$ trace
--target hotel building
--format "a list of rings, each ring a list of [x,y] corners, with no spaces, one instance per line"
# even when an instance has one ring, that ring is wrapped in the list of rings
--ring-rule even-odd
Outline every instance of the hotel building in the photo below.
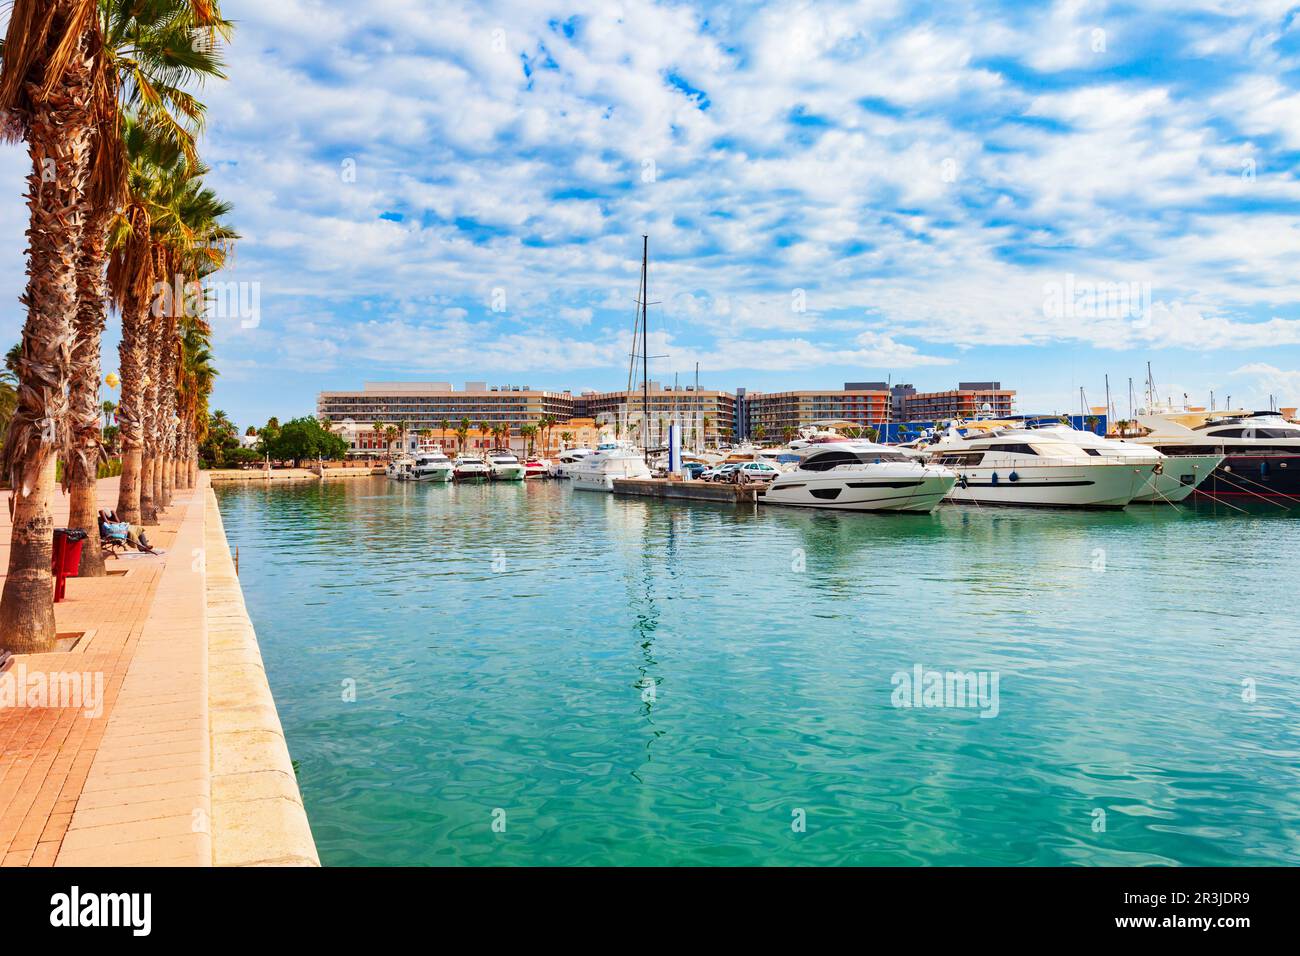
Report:
[[[558,422],[575,418],[575,398],[571,393],[535,390],[527,386],[489,386],[484,382],[467,382],[459,392],[449,382],[367,382],[361,391],[332,391],[318,393],[316,418],[337,428],[349,441],[355,454],[379,454],[385,442],[377,441],[372,429],[375,422],[407,428],[407,446],[411,445],[420,431],[431,429],[440,433],[445,420],[453,431],[463,419],[469,419],[471,437],[480,442],[479,424],[485,422],[492,426],[507,424],[516,437],[522,425],[535,424],[544,416],[553,416]]]
[[[753,439],[782,440],[787,431],[818,421],[844,421],[863,427],[876,426],[885,421],[890,404],[890,390],[883,383],[847,383],[841,390],[799,390],[767,393],[748,392],[744,395],[745,437]]]
[[[1000,381],[984,382],[960,382],[956,389],[932,392],[916,392],[903,396],[902,407],[905,420],[930,422],[961,418],[970,418],[983,414],[989,414],[993,417],[1004,417],[1012,415],[1016,390],[1002,389]]]
[[[683,441],[690,446],[702,442],[708,444],[736,437],[736,396],[728,391],[697,389],[691,386],[667,387],[652,381],[648,392],[649,442],[652,446],[664,445],[667,439],[667,424],[674,419],[682,423]],[[645,395],[639,390],[609,392],[584,392],[577,398],[576,407],[584,415],[606,425],[617,426],[624,438],[634,433],[640,437]]]

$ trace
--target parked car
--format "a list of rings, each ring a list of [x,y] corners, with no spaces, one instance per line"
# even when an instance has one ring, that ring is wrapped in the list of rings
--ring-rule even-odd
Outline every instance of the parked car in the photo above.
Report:
[[[740,463],[734,471],[736,474],[729,474],[725,480],[740,480],[765,482],[774,480],[780,473],[778,469],[766,462],[755,461]]]
[[[739,463],[727,463],[709,468],[702,472],[700,476],[701,480],[712,481],[723,480],[725,476],[735,469]]]
[[[698,479],[707,470],[707,466],[703,463],[699,462],[687,462],[683,464],[682,469],[685,476],[690,479]]]

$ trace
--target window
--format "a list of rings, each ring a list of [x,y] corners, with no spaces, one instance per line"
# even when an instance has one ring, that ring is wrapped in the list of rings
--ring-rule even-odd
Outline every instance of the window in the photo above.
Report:
[[[1214,437],[1227,438],[1242,438],[1244,434],[1245,429],[1241,428],[1232,428],[1219,430],[1208,433]]]
[[[966,452],[962,453],[951,453],[942,455],[938,460],[938,464],[942,465],[971,466],[978,465],[984,456],[984,452]]]
[[[803,463],[802,470],[811,471],[827,471],[842,465],[858,463],[859,458],[855,453],[844,451],[831,451],[813,455]]]
[[[1039,453],[1033,447],[1025,443],[1008,443],[988,446],[986,450],[1007,453],[1016,453],[1035,456]]]

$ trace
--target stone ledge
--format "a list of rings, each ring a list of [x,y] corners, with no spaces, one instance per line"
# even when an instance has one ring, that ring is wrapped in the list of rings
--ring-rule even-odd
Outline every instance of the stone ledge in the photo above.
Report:
[[[205,541],[207,584],[209,732],[211,741],[212,863],[219,866],[320,866],[319,859],[251,621],[247,614],[214,494],[205,487],[206,509]]]

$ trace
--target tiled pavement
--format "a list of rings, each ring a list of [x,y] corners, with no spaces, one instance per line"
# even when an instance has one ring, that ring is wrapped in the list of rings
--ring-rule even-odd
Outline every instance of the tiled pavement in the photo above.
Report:
[[[222,728],[210,727],[207,587],[205,517],[217,512],[204,475],[197,489],[179,492],[150,538],[167,552],[165,558],[141,557],[110,561],[110,571],[127,570],[125,575],[68,581],[68,599],[55,607],[59,632],[87,632],[73,653],[16,656],[5,672],[103,674],[102,712],[87,716],[87,707],[0,708],[0,865],[211,865],[215,846],[239,847],[256,838],[261,854],[241,851],[217,863],[318,862],[295,780],[283,775],[288,755],[261,668],[247,677],[264,709],[269,705],[279,746],[245,754],[241,748],[249,741],[265,742],[266,735],[229,733],[213,737],[215,730],[251,731],[259,728],[239,725],[239,713],[224,716]],[[257,774],[234,779],[278,783],[274,801],[259,792],[237,796],[214,833],[213,812],[214,765],[238,765]],[[7,567],[8,509],[0,509],[0,573]],[[100,501],[108,508],[116,501],[116,479],[100,482]],[[224,594],[239,591],[232,571],[223,567],[219,576]],[[257,654],[256,639],[248,623],[241,652]],[[56,495],[56,520],[66,519],[67,497]],[[216,550],[230,561],[223,535]],[[215,753],[213,739],[226,741]]]

